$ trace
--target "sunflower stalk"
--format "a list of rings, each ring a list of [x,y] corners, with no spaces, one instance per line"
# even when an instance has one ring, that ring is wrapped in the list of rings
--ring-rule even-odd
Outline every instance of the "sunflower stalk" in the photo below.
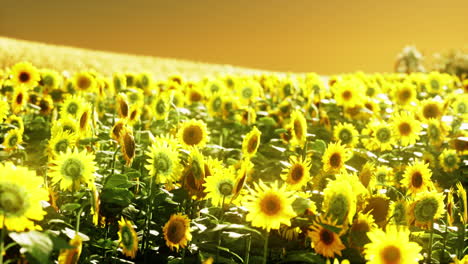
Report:
[[[5,218],[2,214],[3,224],[2,222],[2,227],[0,233],[0,264],[3,264],[3,258],[4,244],[5,228]]]
[[[430,233],[428,249],[428,262],[426,263],[430,264],[432,261],[432,254],[433,238],[434,228],[433,223],[433,219],[430,224]]]
[[[148,239],[150,228],[150,224],[152,216],[153,200],[153,179],[151,178],[148,180],[150,181],[149,186],[148,195],[149,201],[146,213],[145,228],[145,230],[142,243],[142,248],[145,252],[148,246]]]
[[[251,245],[251,239],[252,241],[251,235],[247,235],[246,238],[246,244],[245,251],[244,264],[249,264],[250,253]]]
[[[267,259],[268,247],[270,231],[267,231],[266,233],[264,245],[263,256],[263,264],[266,264],[267,263]]]

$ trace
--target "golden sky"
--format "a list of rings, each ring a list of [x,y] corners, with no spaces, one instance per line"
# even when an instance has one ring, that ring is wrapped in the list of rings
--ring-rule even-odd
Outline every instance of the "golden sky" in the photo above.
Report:
[[[376,1],[364,0],[331,0],[327,1],[309,0],[251,0],[200,0],[196,1],[172,0],[83,0],[79,1],[65,0],[2,0],[0,11],[0,36],[94,49],[185,59],[213,63],[228,64],[279,71],[312,72],[331,74],[361,70],[367,72],[392,71],[396,55],[406,44],[413,44],[428,57],[436,51],[447,51],[451,48],[466,48],[468,44],[468,0],[429,1],[415,0]]]

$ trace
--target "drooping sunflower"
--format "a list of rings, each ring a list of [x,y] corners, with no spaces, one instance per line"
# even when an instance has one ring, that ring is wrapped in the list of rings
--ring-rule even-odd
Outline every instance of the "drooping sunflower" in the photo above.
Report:
[[[355,127],[350,123],[340,123],[334,127],[333,130],[333,136],[336,141],[340,141],[343,144],[350,148],[354,147],[359,141],[358,137],[360,135],[359,134]]]
[[[407,228],[394,226],[388,226],[385,232],[380,229],[375,229],[367,234],[371,242],[365,245],[364,253],[367,263],[374,264],[396,264],[394,263],[405,264],[416,263],[423,258],[420,252],[423,249],[417,243],[409,241],[410,232]]]
[[[441,166],[445,172],[451,172],[459,168],[460,159],[458,155],[455,150],[451,149],[444,149],[444,150],[439,157],[439,162]]]
[[[120,118],[127,118],[129,114],[129,105],[127,96],[123,93],[119,93],[117,96],[116,101],[116,107]]]
[[[10,108],[8,102],[2,99],[4,98],[0,97],[0,123],[3,123],[3,121],[9,114],[9,110]]]
[[[205,178],[205,183],[203,184],[205,187],[205,191],[207,194],[206,198],[211,198],[211,203],[216,206],[220,206],[223,207],[225,203],[230,203],[231,200],[234,194],[235,180],[235,175],[232,168],[222,168],[215,171],[213,175]]]
[[[329,182],[323,192],[324,197],[322,205],[323,210],[327,216],[336,222],[341,225],[345,225],[351,222],[356,212],[357,196],[349,182],[343,179],[338,179]]]
[[[121,119],[117,121],[116,121],[111,130],[110,129],[110,134],[111,138],[119,142],[121,137],[121,133],[126,129],[128,129],[127,126],[127,119]]]
[[[337,142],[333,143],[330,143],[327,148],[322,157],[323,167],[323,171],[330,173],[338,173],[345,169],[345,163],[350,157],[350,153],[348,149],[343,145],[341,145],[341,142]]]
[[[89,72],[77,72],[73,77],[73,84],[74,88],[78,91],[85,92],[94,92],[94,91],[97,87],[97,82],[95,77]]]
[[[381,228],[385,226],[387,218],[389,213],[390,202],[389,198],[385,195],[380,193],[378,194],[374,194],[374,195],[367,198],[365,202],[366,204],[365,208],[363,210],[364,213],[370,213],[373,217],[375,221],[376,224]]]
[[[60,116],[63,117],[69,115],[76,118],[78,114],[79,114],[86,103],[85,102],[83,98],[84,97],[77,96],[73,95],[75,96],[70,96],[66,99],[62,105],[60,112]]]
[[[368,213],[365,214],[361,212],[357,214],[357,218],[354,221],[349,231],[349,241],[351,246],[359,249],[363,248],[365,244],[369,243],[370,241],[367,235],[368,232],[372,231],[377,228],[377,226],[374,221],[373,216]]]
[[[253,167],[253,163],[248,159],[243,159],[238,169],[235,183],[232,200],[236,199],[240,194],[248,179],[248,177]]]
[[[336,255],[341,256],[341,251],[347,247],[341,242],[340,235],[333,231],[335,229],[340,229],[343,227],[341,225],[337,225],[336,222],[330,220],[323,217],[320,217],[313,225],[309,227],[308,235],[312,241],[311,245],[315,252],[327,258],[332,258]]]
[[[407,188],[407,193],[415,194],[419,192],[425,191],[434,188],[431,180],[432,172],[429,168],[427,164],[419,160],[416,160],[406,167],[403,175],[403,179],[401,181],[402,186]]]
[[[244,156],[248,158],[253,157],[256,153],[260,144],[260,142],[261,132],[254,125],[254,127],[250,132],[246,134],[243,140],[242,147],[242,152]]]
[[[46,213],[43,209],[41,201],[48,201],[48,191],[41,187],[44,181],[41,177],[37,177],[35,172],[20,166],[16,166],[10,162],[1,162],[0,167],[0,229],[7,228],[5,229],[20,232],[26,229],[33,230],[42,228],[34,224],[34,221],[41,221]]]
[[[133,134],[133,132],[129,129],[124,129],[121,133],[120,140],[119,144],[120,143],[123,156],[126,162],[126,166],[130,166],[132,162],[135,157],[136,146],[135,141]]]
[[[421,227],[430,227],[430,224],[441,217],[445,211],[444,206],[444,194],[433,190],[431,191],[426,191],[418,193],[414,198],[414,200],[409,206],[409,223]]]
[[[281,178],[287,183],[288,189],[295,190],[299,190],[310,181],[310,174],[311,162],[309,158],[303,159],[302,156],[297,157],[292,155],[289,160],[290,165],[282,170],[281,174]]]
[[[146,160],[150,163],[144,166],[149,170],[149,175],[155,178],[156,183],[169,183],[177,180],[180,176],[180,164],[178,156],[178,149],[177,144],[166,138],[157,138],[153,143],[149,150],[146,154],[149,158]]]
[[[173,250],[179,251],[179,247],[184,248],[188,245],[187,244],[192,238],[190,226],[190,219],[186,215],[178,214],[173,214],[165,225],[163,229],[164,237],[166,241],[166,245]]]
[[[77,117],[79,133],[80,137],[86,137],[90,136],[91,132],[91,128],[90,124],[95,121],[93,120],[92,119],[92,114],[94,110],[89,103],[85,103],[78,114]]]
[[[67,148],[74,148],[77,141],[77,135],[73,133],[73,134],[68,131],[60,131],[53,135],[52,136],[50,140],[49,139],[48,148],[49,154],[53,157],[59,156],[60,155],[66,152]]]
[[[40,80],[40,76],[38,71],[36,67],[34,67],[31,63],[27,62],[21,62],[14,65],[11,70],[12,80],[16,90],[16,87],[23,85],[28,88],[33,88],[37,85]]]
[[[69,243],[70,247],[71,246],[75,248],[69,249],[61,250],[58,259],[58,263],[61,264],[77,264],[79,260],[81,254],[82,248],[82,239],[77,233],[75,236]]]
[[[22,111],[28,100],[28,92],[26,87],[22,85],[14,87],[14,91],[13,94],[11,98],[11,108],[13,113],[16,114]]]
[[[49,175],[54,186],[60,184],[60,190],[79,190],[81,183],[85,183],[90,188],[94,187],[94,183],[96,167],[94,162],[95,158],[94,154],[89,153],[85,150],[80,152],[76,149],[73,150],[69,148],[66,152],[54,158],[51,162],[52,166],[49,166]]]
[[[192,147],[196,147],[203,148],[208,140],[208,133],[206,123],[201,120],[196,120],[192,119],[183,123],[178,132],[178,137],[181,144],[187,148]]]
[[[290,192],[286,191],[286,185],[279,187],[276,181],[268,187],[261,179],[259,183],[260,184],[254,183],[254,189],[249,190],[250,193],[245,198],[244,206],[248,209],[248,213],[245,219],[255,227],[260,227],[265,229],[269,232],[272,229],[279,229],[280,224],[291,225],[290,219],[297,216],[292,207],[292,204],[294,200]]]
[[[119,245],[122,249],[124,255],[133,258],[131,259],[135,258],[137,250],[138,250],[138,239],[137,234],[134,229],[133,224],[130,220],[127,220],[122,217],[120,221],[118,221],[119,227],[118,235],[119,237]]]
[[[438,101],[430,99],[426,100],[424,100],[420,102],[418,108],[419,106],[420,111],[419,115],[421,119],[425,121],[430,119],[433,118],[437,120],[438,120],[442,117],[444,113],[442,105],[442,103]]]
[[[6,151],[11,151],[17,149],[23,142],[23,132],[18,129],[14,128],[16,129],[9,129],[4,138],[4,140],[2,144]]]
[[[302,112],[296,110],[292,112],[290,123],[291,130],[291,133],[293,137],[291,141],[291,145],[296,146],[303,147],[306,141],[307,131],[307,125],[306,120]]]
[[[402,146],[406,146],[410,145],[415,144],[419,137],[419,133],[421,129],[420,121],[415,120],[413,116],[412,116],[406,112],[401,112],[399,113],[395,113],[392,118],[392,124],[394,129],[394,133],[395,137],[399,140]]]

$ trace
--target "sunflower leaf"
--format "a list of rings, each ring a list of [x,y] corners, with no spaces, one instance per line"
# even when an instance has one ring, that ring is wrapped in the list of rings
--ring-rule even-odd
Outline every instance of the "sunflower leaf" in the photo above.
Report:
[[[28,254],[28,260],[32,263],[50,263],[49,256],[53,249],[53,243],[50,237],[43,233],[36,231],[32,231],[28,232],[18,233],[13,232],[8,235],[25,250]]]

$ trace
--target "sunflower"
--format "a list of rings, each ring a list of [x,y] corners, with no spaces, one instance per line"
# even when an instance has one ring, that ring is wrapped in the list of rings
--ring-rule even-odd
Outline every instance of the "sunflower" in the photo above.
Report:
[[[216,206],[224,207],[223,203],[229,203],[234,195],[235,180],[235,175],[232,168],[224,168],[216,170],[213,175],[205,178],[205,183],[202,185],[206,186],[204,191],[207,193],[207,198],[211,198],[211,203]]]
[[[94,160],[95,160],[94,154],[88,153],[85,149],[80,153],[77,149],[71,150],[70,148],[64,153],[54,158],[51,162],[53,166],[49,166],[49,176],[52,177],[52,182],[54,186],[60,183],[60,190],[79,190],[81,183],[86,183],[90,188],[94,186],[94,181],[96,168]]]
[[[368,136],[368,138],[363,138],[362,141],[366,148],[373,150],[381,150],[379,151],[391,150],[395,142],[393,131],[387,123],[383,122],[374,122],[369,122],[365,129],[363,129],[362,133],[364,136]]]
[[[114,72],[112,78],[112,84],[116,92],[119,92],[125,89],[127,85],[127,80],[124,74],[120,73]]]
[[[310,173],[311,163],[310,159],[306,158],[305,160],[301,157],[291,156],[289,160],[290,165],[282,170],[281,174],[281,178],[287,183],[288,189],[295,190],[299,190],[310,181]]]
[[[192,238],[190,227],[190,219],[186,215],[178,214],[173,214],[165,225],[163,229],[164,237],[166,241],[166,245],[172,249],[173,251],[175,247],[178,252],[179,247],[184,248],[188,245],[187,244]]]
[[[276,181],[268,187],[261,179],[259,184],[254,183],[254,189],[249,189],[250,193],[245,199],[244,206],[249,210],[245,221],[252,222],[252,226],[257,227],[265,228],[268,232],[272,229],[279,229],[280,224],[291,225],[290,219],[297,216],[292,207],[292,204],[294,200],[290,192],[286,191],[286,185],[279,187]]]
[[[246,134],[243,140],[242,147],[242,152],[244,156],[248,158],[253,157],[256,153],[259,147],[260,143],[261,132],[258,130],[256,126],[254,126],[254,127],[250,132]]]
[[[117,106],[116,104],[117,111],[119,115],[120,118],[127,118],[129,114],[129,106],[128,99],[126,95],[127,94],[119,93],[117,96],[116,100]]]
[[[384,165],[380,165],[375,168],[374,176],[375,180],[375,184],[377,187],[392,186],[394,185],[394,175],[393,168]]]
[[[433,71],[434,72],[430,72],[427,76],[427,83],[426,88],[428,93],[429,92],[431,94],[439,94],[445,89],[443,88],[447,88],[445,84],[444,83],[444,79],[441,73]]]
[[[357,218],[354,221],[349,231],[349,241],[351,246],[359,249],[363,248],[365,244],[369,243],[370,241],[367,235],[368,232],[372,231],[377,228],[377,226],[374,221],[373,216],[368,213],[366,214],[361,212],[357,214]]]
[[[442,216],[445,211],[444,206],[444,194],[434,190],[432,191],[426,191],[418,193],[414,198],[414,201],[410,204],[409,209],[409,223],[417,226],[424,227],[430,227],[433,221],[437,220]]]
[[[11,108],[13,113],[16,114],[22,111],[28,100],[28,93],[27,88],[23,85],[15,86],[13,94],[11,98]]]
[[[152,107],[153,111],[153,115],[156,119],[157,120],[162,120],[166,119],[169,113],[170,107],[170,99],[167,95],[166,93],[162,93],[155,99],[153,104]]]
[[[54,90],[59,89],[60,84],[61,86],[62,79],[61,75],[56,71],[49,69],[44,69],[46,70],[41,70],[41,82],[44,88],[47,93]]]
[[[394,103],[399,106],[403,106],[403,107],[408,105],[416,100],[416,95],[417,91],[415,85],[409,82],[404,82],[400,83],[397,83],[393,92],[393,95]]]
[[[451,172],[459,168],[460,159],[455,150],[451,149],[444,149],[444,150],[439,157],[439,162],[441,166],[445,172]]]
[[[336,141],[340,141],[343,144],[350,148],[353,148],[359,141],[358,136],[359,138],[359,133],[354,126],[350,123],[339,123],[338,125],[333,128],[333,136]]]
[[[417,160],[412,163],[406,167],[401,182],[402,185],[407,188],[407,193],[415,194],[419,192],[425,191],[429,189],[434,189],[433,184],[431,180],[432,173],[427,164],[419,160]]]
[[[278,231],[279,235],[283,238],[288,241],[294,241],[298,240],[299,234],[301,233],[301,229],[298,227],[291,227],[283,225],[281,225],[279,230]]]
[[[456,115],[466,120],[468,117],[468,94],[463,94],[459,96],[458,96],[455,101],[451,104],[453,110],[455,114]]]
[[[73,247],[74,248],[70,249],[61,250],[58,259],[58,263],[61,264],[77,264],[79,260],[81,254],[82,248],[82,239],[77,233],[74,238],[70,240],[69,245]]]
[[[48,201],[48,191],[41,187],[43,183],[42,177],[38,177],[35,172],[20,166],[16,166],[10,162],[1,162],[0,167],[0,229],[3,229],[5,224],[6,229],[19,232],[29,229],[30,230],[41,229],[41,227],[35,225],[33,221],[41,221],[46,213],[43,209],[41,201]]]
[[[94,76],[89,72],[77,72],[73,77],[73,85],[76,90],[83,92],[94,92],[94,91],[97,87],[97,82]]]
[[[452,149],[456,150],[458,154],[464,155],[468,155],[468,131],[464,130],[460,130],[460,131],[452,136],[450,141],[450,145]]]
[[[394,133],[395,137],[397,137],[401,144],[401,146],[406,146],[415,144],[419,137],[419,133],[421,129],[420,122],[414,119],[415,118],[406,112],[401,112],[399,113],[395,113],[392,118],[392,124],[394,129]]]
[[[121,133],[126,129],[128,129],[127,126],[127,119],[121,119],[116,122],[115,123],[110,131],[110,137],[118,142],[119,142],[121,137]]]
[[[408,206],[406,201],[404,200],[397,200],[391,202],[389,210],[388,219],[387,219],[390,224],[399,225],[408,225]]]
[[[142,113],[142,108],[141,106],[137,104],[134,104],[130,106],[129,115],[127,121],[128,125],[132,126],[136,124],[139,120],[140,122],[140,117]]]
[[[422,120],[426,121],[432,118],[438,120],[443,116],[444,112],[442,106],[442,104],[438,101],[429,99],[420,102],[418,108],[419,106],[420,111],[419,115]]]
[[[427,126],[426,131],[427,137],[430,143],[437,146],[440,146],[443,142],[448,134],[449,129],[450,129],[443,121],[432,118],[426,120]]]
[[[248,105],[253,102],[255,102],[259,96],[260,90],[262,89],[259,83],[255,81],[251,80],[247,80],[238,83],[238,86],[236,90],[240,99],[241,103],[244,105]]]
[[[339,235],[334,230],[343,228],[342,226],[337,224],[329,219],[325,219],[324,217],[320,217],[313,225],[309,227],[308,234],[312,241],[311,245],[315,252],[327,258],[332,258],[336,255],[341,256],[341,251],[346,248],[342,242]]]
[[[4,138],[4,140],[2,144],[6,151],[9,151],[17,149],[23,142],[23,132],[18,129],[10,129],[6,134]]]
[[[250,173],[253,168],[253,163],[247,158],[248,159],[243,159],[240,164],[240,167],[237,172],[237,175],[233,192],[233,196],[232,200],[236,199],[240,194],[243,189],[244,186],[248,179],[248,177]]]
[[[222,108],[225,96],[222,94],[218,92],[216,92],[211,96],[207,104],[208,112],[211,116],[216,117],[222,116],[223,113]]]
[[[340,106],[351,107],[359,106],[364,98],[362,91],[365,91],[365,87],[362,82],[354,79],[348,80],[343,80],[333,85],[332,90],[334,93],[334,99],[336,100],[336,104]]]
[[[9,114],[10,107],[9,106],[8,102],[7,102],[1,98],[0,99],[0,123],[3,123],[3,121]]]
[[[186,83],[185,85],[186,87],[185,92],[186,90],[186,94],[189,104],[197,103],[203,100],[203,91],[198,85],[191,83]]]
[[[148,90],[152,87],[153,83],[153,78],[150,72],[143,72],[139,74],[136,79],[136,86],[146,91],[147,90]]]
[[[322,157],[323,167],[323,171],[330,173],[338,173],[345,169],[345,163],[350,157],[350,153],[348,149],[339,142],[330,143],[327,148]]]
[[[70,96],[66,99],[62,105],[60,112],[60,116],[63,117],[69,115],[76,118],[77,116],[81,111],[86,103],[84,99],[82,97],[73,95],[75,96]]]
[[[208,133],[206,124],[201,120],[197,120],[191,119],[191,120],[184,122],[179,130],[178,135],[179,140],[182,145],[188,148],[191,147],[196,147],[203,148],[208,140]]]
[[[45,95],[45,96],[41,98],[37,104],[40,108],[40,114],[46,116],[50,115],[50,114],[54,108],[54,104],[52,99],[50,95]]]
[[[172,140],[165,138],[158,138],[154,140],[148,152],[145,153],[149,157],[147,160],[149,164],[145,165],[145,169],[149,170],[149,175],[155,178],[156,183],[169,183],[177,180],[180,176],[180,164],[178,156],[178,146]]]
[[[457,194],[459,198],[460,199],[461,199],[463,206],[463,212],[460,213],[460,215],[461,219],[464,224],[468,223],[468,212],[467,195],[466,190],[460,181],[456,184],[457,190]]]
[[[405,264],[416,263],[423,258],[420,252],[422,249],[417,243],[409,241],[410,231],[404,227],[388,226],[385,232],[380,229],[375,229],[367,234],[371,242],[365,245],[364,254],[368,264]]]
[[[366,201],[366,205],[363,211],[365,213],[370,213],[373,217],[374,219],[376,224],[380,227],[381,227],[385,226],[387,218],[389,213],[390,201],[388,197],[383,194],[379,194],[368,197]]]
[[[12,79],[13,85],[14,83],[15,88],[19,86],[23,85],[28,88],[33,88],[38,85],[38,83],[40,80],[40,75],[36,67],[34,67],[31,63],[27,62],[21,62],[14,65],[11,70]]]
[[[75,147],[77,140],[77,135],[73,133],[73,134],[68,131],[59,131],[54,136],[53,134],[48,143],[48,148],[49,154],[53,157],[59,156],[64,153],[65,153],[68,148],[72,148]]]
[[[135,153],[136,147],[135,140],[132,131],[129,129],[125,129],[121,132],[120,137],[120,143],[123,156],[126,162],[126,166],[130,166],[132,162],[135,157]]]
[[[92,117],[93,110],[90,104],[89,103],[85,103],[80,111],[77,116],[78,122],[79,133],[81,137],[88,137],[90,134],[90,127],[91,129],[90,123],[93,122]]]
[[[189,165],[187,168],[188,172],[189,170],[189,175],[185,175],[190,178],[190,182],[189,187],[196,187],[192,189],[198,190],[197,191],[201,189],[202,186],[205,181],[205,159],[203,154],[196,148],[192,148],[190,151],[189,161]],[[211,171],[212,174],[215,171]]]
[[[323,199],[322,208],[324,212],[326,212],[327,216],[339,224],[345,225],[347,223],[351,222],[356,212],[357,195],[354,191],[350,183],[344,179],[337,179],[329,182],[323,192]]]
[[[371,162],[366,162],[361,169],[358,176],[360,181],[365,188],[369,188],[369,189],[373,187],[375,181],[374,177],[375,178],[374,174],[375,172],[375,164]]]
[[[119,227],[118,235],[119,237],[119,246],[121,246],[124,255],[133,258],[131,259],[135,258],[137,250],[138,250],[138,240],[137,233],[136,233],[132,222],[128,220],[126,220],[122,217],[120,221],[118,221]]]
[[[292,129],[292,135],[293,137],[291,142],[293,146],[298,146],[302,147],[304,146],[306,142],[307,130],[307,125],[306,120],[302,112],[296,110],[291,114],[290,126]]]
[[[65,116],[53,122],[51,131],[52,137],[56,136],[58,133],[63,132],[69,132],[70,134],[74,134],[78,135],[79,131],[79,124],[70,116]]]

